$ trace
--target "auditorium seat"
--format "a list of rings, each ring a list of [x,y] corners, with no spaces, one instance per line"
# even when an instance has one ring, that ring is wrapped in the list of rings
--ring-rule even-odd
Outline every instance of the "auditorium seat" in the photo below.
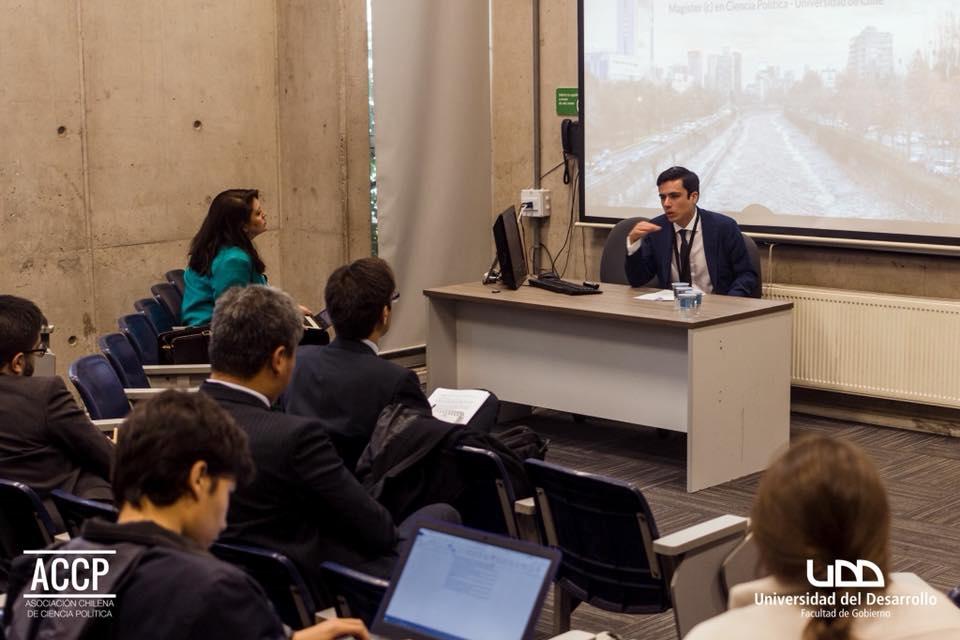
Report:
[[[182,294],[175,285],[168,282],[155,284],[151,288],[151,292],[155,298],[169,313],[173,320],[173,325],[180,326],[182,322],[181,318]]]
[[[455,506],[460,513],[464,526],[518,538],[518,528],[514,513],[515,493],[510,479],[500,457],[494,452],[484,449],[467,446],[459,446],[456,450],[459,466],[462,471],[462,476],[468,484]]]
[[[537,517],[548,544],[563,552],[554,590],[554,612],[555,634],[569,629],[571,613],[582,601],[607,611],[636,614],[661,612],[672,608],[678,633],[681,638],[697,624],[726,611],[729,587],[757,577],[756,550],[748,535],[749,519],[733,515],[723,515],[659,538],[654,517],[641,491],[630,484],[607,477],[573,470],[537,460],[526,460],[525,465],[535,491]]]
[[[100,354],[82,356],[68,367],[68,377],[77,389],[90,417],[94,420],[123,418],[130,412],[130,405],[122,383],[106,357]]]
[[[127,337],[137,353],[142,365],[159,365],[159,354],[158,335],[149,320],[141,313],[124,315],[118,319],[118,325],[120,329]]]
[[[388,581],[343,566],[333,562],[323,562],[320,567],[324,583],[328,591],[334,598],[337,617],[342,618],[352,617],[359,618],[370,628],[389,585]]]
[[[612,228],[605,242],[601,257],[600,272],[599,278],[601,282],[616,284],[629,284],[625,271],[626,249],[626,241],[631,229],[639,222],[648,219],[643,217],[633,217],[619,222]],[[657,286],[655,277],[652,284],[649,283],[645,286]]]
[[[239,567],[245,571],[261,585],[282,621],[293,629],[301,629],[314,624],[316,609],[312,598],[299,572],[291,560],[279,552],[257,547],[232,543],[216,542],[210,548],[211,553],[219,559]]]
[[[151,386],[136,352],[126,336],[121,333],[115,332],[98,337],[98,346],[113,367],[124,388],[150,388]]]
[[[184,273],[184,269],[168,270],[164,276],[169,283],[174,285],[182,297],[185,290]]]
[[[56,530],[51,519],[38,495],[27,485],[15,481],[0,479],[0,593],[7,592],[9,563],[28,549],[43,549],[52,543]]]
[[[56,489],[51,492],[51,498],[66,527],[71,538],[79,536],[84,522],[89,519],[96,517],[111,522],[116,522],[118,515],[117,509],[111,505],[106,503],[82,498],[60,489]]]
[[[563,553],[554,588],[554,634],[569,631],[571,613],[582,602],[610,612],[638,614],[659,613],[671,609],[670,589],[653,548],[653,542],[659,535],[653,515],[642,493],[635,486],[611,478],[567,469],[557,465],[529,458],[524,465],[535,491],[537,517],[548,545],[559,549]]]
[[[155,331],[158,335],[164,332],[171,331],[176,323],[175,319],[170,313],[165,306],[160,303],[156,298],[144,298],[134,302],[134,308],[145,316],[151,323]]]

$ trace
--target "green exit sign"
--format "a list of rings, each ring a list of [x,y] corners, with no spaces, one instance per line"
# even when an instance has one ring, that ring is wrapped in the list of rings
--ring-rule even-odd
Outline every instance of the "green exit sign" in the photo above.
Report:
[[[577,88],[556,88],[556,114],[559,116],[579,116],[579,97]]]

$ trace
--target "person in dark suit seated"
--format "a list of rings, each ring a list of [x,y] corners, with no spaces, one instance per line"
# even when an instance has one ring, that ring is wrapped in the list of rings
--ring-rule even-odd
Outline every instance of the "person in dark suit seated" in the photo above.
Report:
[[[109,480],[113,443],[95,427],[77,404],[60,377],[33,376],[35,359],[46,352],[49,337],[46,320],[39,308],[30,300],[10,295],[0,295],[0,478],[22,482],[32,488],[44,500],[55,523],[61,525],[60,518],[48,497],[55,488],[86,498],[109,501],[112,497]]]
[[[42,614],[66,611],[55,604],[60,592],[44,593],[33,586],[37,562],[52,562],[65,556],[23,556],[16,561],[5,617],[9,639],[60,637],[207,640],[213,638],[276,640],[291,638],[259,584],[242,570],[213,557],[207,550],[224,527],[231,492],[254,474],[246,436],[224,410],[205,395],[168,390],[147,402],[138,404],[120,429],[113,488],[120,510],[117,523],[94,519],[86,521],[81,536],[57,547],[72,552],[110,549],[106,574],[93,582],[96,593],[116,593],[113,606],[78,605],[70,611],[104,611],[110,615],[59,616]],[[292,633],[293,640],[330,640],[340,637],[369,638],[362,620],[335,619]],[[50,599],[28,600],[19,594],[41,592]]]
[[[212,374],[200,387],[231,414],[248,437],[257,473],[252,483],[238,489],[231,504],[224,538],[277,550],[288,556],[300,569],[318,601],[327,601],[321,589],[320,564],[327,559],[374,575],[389,576],[397,557],[396,549],[403,535],[412,531],[411,523],[401,523],[399,531],[388,511],[373,499],[344,465],[320,421],[270,410],[289,382],[302,332],[302,316],[290,296],[276,289],[255,285],[227,290],[216,304],[211,327],[210,355]],[[445,504],[427,506],[409,517],[410,522],[420,516],[459,522],[457,511]]]
[[[368,256],[340,267],[331,274],[325,288],[325,301],[337,336],[327,347],[305,346],[298,350],[298,360],[286,398],[287,413],[320,418],[349,469],[354,469],[375,428],[378,416],[387,405],[398,403],[426,415],[431,415],[431,408],[416,374],[411,370],[379,357],[379,340],[389,331],[393,303],[399,299],[392,270],[383,259]],[[467,425],[487,433],[496,421],[498,401],[492,394]]]
[[[699,177],[685,167],[671,167],[659,175],[657,184],[664,215],[649,221],[638,222],[630,232],[627,239],[626,275],[631,286],[643,286],[656,276],[660,288],[670,288],[672,282],[686,282],[706,293],[748,297],[757,295],[759,276],[751,262],[740,230],[735,220],[727,216],[699,208]]]

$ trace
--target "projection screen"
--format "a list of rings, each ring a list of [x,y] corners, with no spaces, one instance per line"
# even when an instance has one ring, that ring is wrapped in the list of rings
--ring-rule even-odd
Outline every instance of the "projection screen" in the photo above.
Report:
[[[700,207],[730,213],[749,232],[959,245],[960,237],[960,4],[951,0],[580,0],[580,114],[584,132],[581,166],[581,221],[612,222],[637,215],[651,217],[660,213],[655,180],[660,171],[672,165],[685,165],[701,177]]]

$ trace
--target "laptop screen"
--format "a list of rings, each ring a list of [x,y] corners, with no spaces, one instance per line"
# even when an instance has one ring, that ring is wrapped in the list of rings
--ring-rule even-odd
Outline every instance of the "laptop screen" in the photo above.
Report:
[[[417,533],[399,575],[381,610],[382,621],[397,631],[408,631],[419,637],[441,639],[498,640],[527,637],[534,625],[549,583],[555,571],[556,556],[550,556],[550,549],[538,548],[539,555],[491,543],[506,539],[477,532],[480,541],[429,528],[420,528]],[[524,544],[509,539],[510,547]]]

